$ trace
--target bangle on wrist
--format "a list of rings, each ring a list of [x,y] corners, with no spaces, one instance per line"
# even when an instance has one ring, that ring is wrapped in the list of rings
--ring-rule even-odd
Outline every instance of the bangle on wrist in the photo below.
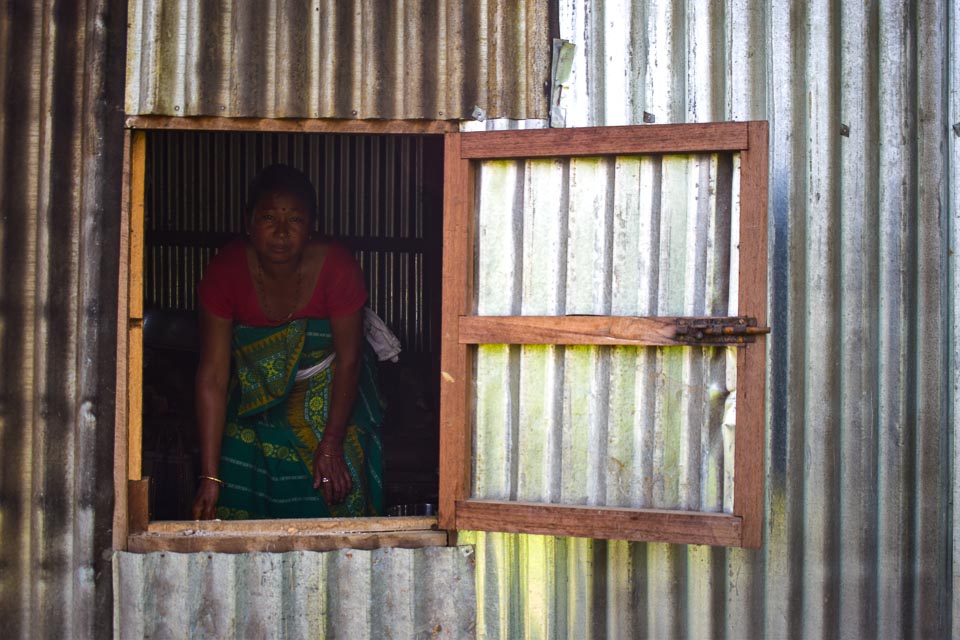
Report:
[[[214,482],[221,486],[225,486],[226,484],[225,482],[218,478],[211,476],[201,475],[197,477],[202,480],[209,480]]]
[[[329,437],[321,440],[317,445],[317,452],[321,455],[328,458],[338,458],[343,457],[343,452],[344,442],[342,438],[339,439],[335,438]]]

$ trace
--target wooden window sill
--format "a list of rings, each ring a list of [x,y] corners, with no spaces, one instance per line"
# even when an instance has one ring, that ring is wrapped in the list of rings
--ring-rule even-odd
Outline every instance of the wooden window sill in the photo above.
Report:
[[[342,549],[355,549],[368,550],[387,547],[416,548],[448,545],[448,531],[437,529],[437,517],[391,517],[380,518],[287,519],[281,520],[219,521],[157,521],[149,523],[146,531],[129,534],[127,540],[127,551],[139,553],[162,551],[189,553],[204,552],[230,553],[263,552],[281,552],[302,550],[327,551]]]

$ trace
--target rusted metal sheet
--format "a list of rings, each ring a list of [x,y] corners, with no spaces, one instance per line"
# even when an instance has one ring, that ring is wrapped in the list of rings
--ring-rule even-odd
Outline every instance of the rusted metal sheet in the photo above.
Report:
[[[210,637],[225,638],[472,638],[476,636],[474,609],[476,603],[473,550],[472,546],[411,549],[386,548],[373,551],[349,550],[323,553],[309,552],[232,554],[115,553],[113,580],[117,596],[114,617],[114,636],[121,639]]]
[[[577,46],[565,115],[567,126],[766,119],[771,123],[769,367],[764,547],[759,551],[484,533],[460,536],[477,544],[478,630],[483,637],[944,637],[957,629],[956,533],[948,515],[959,486],[949,467],[956,462],[958,332],[956,266],[948,258],[958,233],[958,142],[950,126],[960,119],[956,40],[957,9],[944,4],[854,3],[738,0],[730,3],[560,1],[561,36]],[[477,363],[479,380],[500,376],[504,387],[521,390],[532,381],[544,389],[537,412],[519,390],[502,398],[479,388],[476,491],[492,495],[599,501],[606,498],[593,477],[577,467],[596,468],[600,453],[617,441],[605,386],[618,381],[595,355],[582,390],[588,413],[568,420],[553,388],[571,372],[562,354],[545,354],[537,365],[523,348],[488,347]],[[507,211],[480,211],[501,218],[478,232],[480,301],[497,300],[488,313],[522,313],[527,296],[542,302],[536,313],[553,313],[573,302],[586,313],[607,313],[610,285],[606,279],[579,281],[572,299],[564,296],[572,282],[546,278],[541,291],[524,291],[526,270],[566,269],[570,245],[601,265],[585,273],[604,274],[621,263],[604,261],[610,223],[603,203],[620,192],[608,168],[573,193],[574,169],[558,166],[536,191],[545,211],[549,202],[594,198],[596,226],[570,229],[563,216],[535,231],[538,211],[529,211],[532,165],[486,163],[478,198],[510,204]],[[681,205],[698,194],[695,180],[674,188],[659,174],[655,181]],[[680,474],[682,455],[693,456],[698,440],[687,439],[679,459],[656,460],[662,472]],[[545,247],[532,265],[525,248],[530,235]],[[522,447],[533,436],[553,445]],[[571,470],[563,463],[571,451],[577,464]],[[484,263],[484,242],[494,261]]]
[[[101,554],[110,544],[113,446],[116,302],[122,154],[123,38],[125,2],[8,2],[0,14],[0,101],[0,370],[0,540],[0,617],[6,638],[93,637],[109,635],[111,591],[108,559]]]
[[[478,106],[490,117],[546,118],[547,106],[545,90],[550,68],[549,4],[541,0],[470,2],[411,0],[399,2],[320,0],[308,3],[287,1],[182,3],[169,0],[135,0],[130,3],[128,43],[126,111],[131,114],[289,118],[469,119]]]

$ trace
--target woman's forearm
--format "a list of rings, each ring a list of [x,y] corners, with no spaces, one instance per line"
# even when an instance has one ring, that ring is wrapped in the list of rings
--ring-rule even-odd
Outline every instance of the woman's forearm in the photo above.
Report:
[[[198,378],[196,386],[197,420],[200,455],[200,475],[218,477],[219,469],[219,460],[225,421],[226,389]]]
[[[352,357],[342,358],[338,355],[334,365],[331,386],[330,404],[327,421],[323,437],[323,442],[338,446],[342,443],[348,422],[356,397],[361,364],[359,357]]]
[[[356,396],[362,360],[362,351],[363,329],[361,309],[347,316],[331,319],[335,357],[331,384],[330,405],[323,437],[320,448],[326,454],[342,453],[342,443]]]
[[[214,477],[218,477],[219,458],[224,427],[226,408],[226,396],[229,378],[230,362],[230,343],[232,332],[232,320],[218,317],[201,308],[200,317],[201,347],[201,356],[195,380],[196,415],[200,456],[200,475]]]

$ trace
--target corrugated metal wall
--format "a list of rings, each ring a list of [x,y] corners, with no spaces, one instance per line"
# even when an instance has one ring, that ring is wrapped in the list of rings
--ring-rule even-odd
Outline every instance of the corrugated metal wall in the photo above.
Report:
[[[564,347],[490,345],[477,351],[474,495],[480,498],[732,512],[735,350],[708,348]],[[478,173],[477,270],[477,312],[481,315],[736,315],[738,202],[732,193],[739,176],[730,153],[712,156],[587,158],[484,163]]]
[[[233,554],[116,553],[114,580],[117,596],[115,636],[120,639],[151,638],[427,638],[470,638],[475,636],[473,549],[443,547],[412,550],[386,548],[373,551],[349,550],[326,553],[306,552]]]
[[[85,2],[6,2],[0,16],[0,294],[0,527],[0,615],[4,638],[104,637],[111,629],[110,559],[101,553],[111,545],[112,493],[113,457],[116,301],[122,156],[122,116],[125,3],[92,0]]]
[[[949,208],[949,241],[947,249],[951,257],[947,282],[947,297],[949,301],[950,327],[950,348],[948,366],[950,381],[948,388],[952,401],[948,408],[952,430],[951,472],[952,486],[952,543],[951,547],[952,591],[952,638],[960,637],[960,550],[960,476],[957,472],[960,467],[960,262],[956,257],[960,235],[960,179],[956,178],[960,166],[960,3],[952,3],[947,18],[949,29],[946,48],[948,93],[947,108],[947,122],[952,130],[952,136],[948,132],[947,181],[947,201]]]
[[[168,0],[134,0],[130,2],[126,110],[130,114],[324,118],[372,118],[454,120],[471,117],[476,105],[493,117],[546,118],[547,104],[544,83],[548,78],[550,61],[549,4],[542,0],[490,0],[482,2],[407,0],[386,3],[378,0],[340,0],[245,2],[172,2]]]
[[[770,259],[770,320],[764,547],[758,551],[483,533],[460,537],[477,543],[480,637],[770,637],[945,637],[958,628],[951,590],[951,543],[958,548],[951,526],[950,434],[957,428],[956,397],[949,394],[948,377],[960,359],[955,346],[948,366],[948,219],[958,222],[956,165],[958,137],[949,129],[945,107],[950,99],[951,123],[959,120],[957,70],[947,70],[949,45],[957,61],[957,3],[841,2],[783,0],[710,2],[561,0],[561,35],[579,46],[567,106],[567,126],[759,119],[771,120]],[[510,455],[484,448],[477,466],[481,487],[503,482],[502,465],[533,465],[534,449],[513,448]],[[522,218],[525,184],[521,170],[500,177],[513,195],[513,228],[519,230],[537,219]],[[558,175],[543,191],[564,192],[567,177]],[[558,471],[543,467],[543,454],[535,469],[556,479]],[[956,278],[949,289],[956,310]],[[546,431],[560,442],[556,423]]]
[[[567,119],[570,125],[641,123],[646,111],[659,122],[762,118],[771,120],[771,319],[765,544],[760,552],[477,533],[478,633],[484,636],[627,637],[939,637],[960,632],[951,549],[960,550],[949,501],[960,489],[949,463],[960,461],[956,439],[960,331],[956,260],[946,258],[959,231],[958,136],[947,126],[960,121],[959,10],[955,3],[772,0],[606,2],[561,0],[561,31],[579,47]],[[0,604],[5,636],[104,635],[110,575],[97,551],[109,545],[110,495],[94,488],[111,484],[112,398],[100,392],[111,384],[116,249],[119,202],[118,112],[125,17],[123,2],[9,2],[0,18],[2,121],[0,125],[0,359],[0,447],[5,461],[0,472]],[[212,106],[223,96],[239,96],[217,115],[271,115],[274,87],[286,86],[267,65],[265,91],[237,89],[246,78],[213,71],[219,82],[135,82],[174,108],[213,85]],[[349,116],[367,114],[362,90],[336,91]],[[195,42],[201,20],[181,21],[174,10],[165,28],[194,25],[178,43]],[[449,86],[482,87],[485,83],[469,73]],[[263,78],[254,68],[228,56],[229,64]]]

